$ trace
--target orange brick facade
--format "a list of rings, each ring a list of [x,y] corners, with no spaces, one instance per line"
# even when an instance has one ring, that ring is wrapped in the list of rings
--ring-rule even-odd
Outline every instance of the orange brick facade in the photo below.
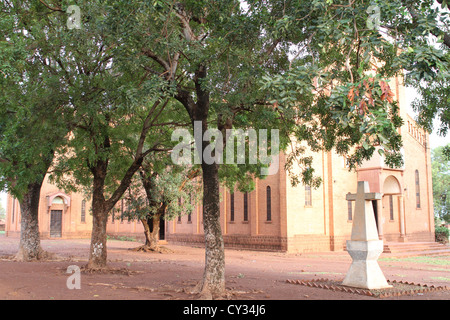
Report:
[[[344,158],[332,152],[313,153],[313,166],[323,182],[318,189],[310,189],[305,185],[292,186],[289,177],[283,169],[285,156],[280,153],[278,173],[257,181],[255,190],[247,194],[221,189],[220,219],[226,247],[276,251],[304,252],[344,250],[346,240],[350,239],[354,203],[346,201],[346,193],[356,193],[357,181],[368,180],[372,192],[383,193],[383,198],[373,203],[380,238],[390,242],[407,241],[434,241],[434,227],[430,153],[427,133],[418,128],[413,119],[406,114],[403,101],[403,88],[395,84],[396,97],[400,104],[404,124],[401,128],[404,144],[404,167],[397,169],[386,168],[378,153],[355,171],[349,172]],[[67,194],[46,182],[42,188],[39,218],[41,238],[52,238],[89,237],[92,224],[89,201],[80,194]],[[178,219],[164,222],[161,237],[174,243],[204,246],[202,219],[202,209],[200,204],[190,215],[185,214]],[[119,202],[108,222],[107,231],[111,236],[128,236],[143,238],[143,228],[140,222],[113,219],[120,216],[123,204]],[[8,196],[6,227],[7,236],[18,236],[20,229],[20,209],[17,201]],[[60,228],[58,222],[59,217],[57,211],[61,211]],[[60,235],[56,229],[61,228]]]

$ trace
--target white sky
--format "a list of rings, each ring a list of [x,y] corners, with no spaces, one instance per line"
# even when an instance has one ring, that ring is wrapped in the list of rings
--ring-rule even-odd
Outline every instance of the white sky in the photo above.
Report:
[[[0,194],[0,202],[3,208],[6,210],[6,194],[2,192]]]
[[[450,136],[449,134],[445,137],[438,136],[436,133],[439,127],[439,125],[438,121],[434,121],[434,128],[431,134],[430,135],[430,148],[432,149],[441,146],[447,145],[450,141]],[[411,102],[415,99],[417,95],[415,89],[409,87],[405,87],[405,97],[408,107],[408,114],[414,118],[415,118],[416,114],[412,109],[411,106]]]

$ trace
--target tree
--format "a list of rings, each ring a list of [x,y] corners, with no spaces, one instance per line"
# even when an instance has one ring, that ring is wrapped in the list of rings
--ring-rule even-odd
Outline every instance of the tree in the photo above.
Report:
[[[70,127],[67,122],[73,112],[68,106],[68,97],[60,78],[47,67],[51,64],[55,65],[59,47],[49,47],[47,43],[57,43],[59,28],[45,28],[46,25],[55,23],[54,17],[42,15],[40,5],[36,3],[23,3],[19,1],[7,1],[0,4],[1,17],[0,22],[3,31],[1,39],[0,55],[2,60],[0,83],[2,91],[0,102],[0,179],[1,189],[9,192],[19,200],[21,211],[21,232],[19,248],[16,258],[20,260],[40,259],[45,256],[40,244],[38,216],[40,189],[57,149],[64,143]]]
[[[198,168],[186,168],[175,165],[169,162],[170,158],[167,154],[165,155],[157,155],[145,160],[140,169],[138,182],[131,185],[126,195],[127,203],[127,210],[124,211],[124,216],[131,220],[137,219],[141,221],[144,227],[145,245],[134,249],[138,251],[160,251],[158,244],[160,225],[160,220],[171,220],[178,216],[186,214],[191,214],[198,201],[196,194],[199,190],[199,185],[196,179],[200,171]]]
[[[156,74],[175,90],[174,97],[189,116],[193,131],[198,124],[200,138],[211,128],[216,129],[224,134],[233,126],[246,129],[251,127],[256,128],[263,124],[265,129],[270,129],[280,122],[272,108],[263,98],[257,90],[257,81],[262,69],[258,69],[258,60],[265,61],[272,50],[270,46],[260,40],[258,21],[256,17],[241,15],[238,1],[210,2],[206,1],[190,2],[159,2],[144,4],[140,7],[130,7],[125,3],[119,3],[115,9],[121,11],[128,22],[120,25],[130,29],[120,31],[119,34],[130,34],[129,43],[138,54],[139,61],[150,74]],[[210,141],[197,141],[197,151],[201,160],[203,191],[203,211],[206,251],[204,276],[200,286],[201,292],[207,296],[221,296],[225,291],[224,257],[223,241],[219,220],[219,165],[215,163],[207,163],[202,156],[209,152],[214,157],[218,150],[211,151]],[[250,171],[257,171],[246,166],[231,166],[235,169],[228,171],[234,173]],[[263,118],[255,115],[256,110],[267,116]],[[277,63],[275,59],[271,69],[277,70]]]
[[[67,190],[75,190],[83,186],[91,188],[94,220],[88,268],[102,267],[106,266],[106,222],[108,213],[125,191],[146,155],[160,146],[157,136],[164,135],[164,126],[155,131],[148,149],[143,149],[150,129],[168,102],[164,99],[165,87],[157,78],[141,81],[144,70],[134,68],[127,60],[127,53],[121,50],[118,40],[111,37],[105,22],[105,8],[103,0],[79,3],[83,13],[79,28],[69,28],[69,5],[47,2],[7,1],[2,4],[2,10],[11,14],[0,21],[9,31],[4,39],[6,44],[2,56],[7,57],[3,87],[6,94],[2,97],[1,150],[1,164],[5,171],[5,184],[21,200],[22,222],[21,247],[25,247],[37,257],[40,251],[37,215],[40,188],[45,175],[52,164],[51,178]],[[141,88],[139,95],[134,92],[135,88]]]
[[[200,127],[200,138],[196,142],[202,170],[205,243],[206,252],[204,276],[200,288],[206,296],[221,296],[224,291],[224,252],[219,220],[219,176],[230,182],[237,181],[224,173],[255,172],[251,166],[231,166],[207,162],[202,156],[211,151],[213,156],[219,151],[208,141],[201,139],[212,128],[224,133],[231,128],[277,128],[282,132],[282,150],[292,133],[298,141],[306,141],[314,151],[335,149],[343,155],[355,150],[350,159],[353,166],[372,156],[376,145],[382,145],[380,151],[392,167],[401,164],[400,148],[401,140],[396,130],[401,124],[388,80],[404,69],[405,54],[398,55],[400,45],[411,42],[409,38],[395,43],[382,37],[378,29],[367,29],[369,1],[348,2],[317,0],[306,2],[282,1],[246,1],[247,8],[242,8],[239,1],[154,1],[131,7],[120,1],[113,9],[120,12],[116,18],[126,22],[118,27],[117,32],[129,36],[123,41],[136,52],[138,62],[150,74],[160,76],[174,91],[174,97],[189,116],[193,129]],[[381,18],[391,23],[400,10],[384,2],[381,9],[389,13]],[[302,177],[304,181],[313,179],[310,161],[304,157]],[[412,48],[423,49],[424,43],[411,43]],[[369,74],[375,60],[379,63],[377,71]],[[295,58],[289,57],[293,47],[296,47]],[[425,51],[425,56],[430,59],[431,51]],[[110,23],[118,25],[118,20]]]
[[[432,176],[433,190],[434,206],[435,216],[440,219],[450,223],[450,159],[444,155],[443,151],[450,146],[450,145],[445,146],[447,147],[441,146],[436,148],[432,150]]]
[[[155,125],[159,115],[167,105],[168,101],[154,95],[147,103],[130,102],[121,95],[116,96],[117,91],[127,95],[129,88],[122,88],[126,85],[136,85],[133,70],[129,69],[128,75],[121,73],[121,81],[112,81],[116,76],[108,71],[102,74],[93,75],[92,81],[97,81],[96,76],[103,79],[97,83],[98,89],[105,94],[99,96],[100,100],[77,104],[77,110],[84,110],[76,116],[77,123],[71,133],[71,138],[64,152],[58,157],[54,172],[54,179],[62,186],[67,189],[77,190],[81,187],[91,188],[92,202],[93,226],[89,259],[87,268],[91,269],[104,268],[107,262],[106,229],[108,214],[123,195],[129,186],[135,173],[140,167],[144,159],[149,153],[161,149],[165,132],[164,127],[160,127],[150,135],[150,129]],[[86,70],[85,76],[89,76],[90,71]],[[92,87],[88,82],[86,89]],[[107,61],[111,63],[114,67],[115,62]],[[64,173],[70,172],[69,177]],[[107,79],[113,82],[102,81]]]

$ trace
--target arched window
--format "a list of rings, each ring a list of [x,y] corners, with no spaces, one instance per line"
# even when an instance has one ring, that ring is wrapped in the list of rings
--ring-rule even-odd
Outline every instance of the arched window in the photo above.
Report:
[[[230,196],[230,221],[233,222],[234,220],[234,193],[231,193]]]
[[[124,215],[124,199],[121,199],[120,212],[120,223],[123,223]]]
[[[420,200],[420,187],[419,174],[418,170],[415,170],[415,183],[416,201],[416,208],[420,208],[421,207]]]
[[[305,206],[312,206],[312,197],[311,186],[309,185],[305,185]]]
[[[86,214],[86,201],[84,200],[82,200],[81,205],[81,223],[85,223],[87,221],[85,220]]]
[[[270,186],[267,186],[266,191],[266,205],[267,221],[271,221],[271,190]]]
[[[64,202],[63,198],[62,198],[58,196],[59,197],[55,197],[52,201],[52,204],[64,204]]]
[[[190,210],[188,214],[188,223],[192,223],[192,210]],[[192,193],[190,196],[190,202],[193,207],[194,205],[194,197]]]
[[[14,223],[15,211],[15,198],[12,198],[12,212],[11,219],[11,223]]]
[[[244,215],[243,219],[244,221],[248,221],[248,192],[245,192],[244,195]]]
[[[389,204],[390,220],[393,221],[394,219],[394,210],[393,195],[389,195]]]
[[[181,210],[181,206],[182,202],[181,197],[178,197],[178,205]],[[178,218],[178,223],[181,223],[181,213],[179,213]]]

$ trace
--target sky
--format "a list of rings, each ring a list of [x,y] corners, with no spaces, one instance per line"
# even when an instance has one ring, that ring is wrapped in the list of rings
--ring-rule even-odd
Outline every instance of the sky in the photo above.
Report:
[[[6,194],[2,192],[0,194],[0,202],[3,208],[6,210]]]
[[[434,128],[431,134],[430,135],[430,148],[433,149],[439,146],[443,146],[448,144],[449,142],[450,144],[450,135],[445,136],[447,137],[442,137],[436,134],[437,131],[439,127],[439,125],[438,121],[434,121]],[[411,105],[412,102],[417,96],[415,89],[409,87],[405,87],[405,97],[408,107],[408,113],[414,120],[416,116],[416,113],[412,110]]]

